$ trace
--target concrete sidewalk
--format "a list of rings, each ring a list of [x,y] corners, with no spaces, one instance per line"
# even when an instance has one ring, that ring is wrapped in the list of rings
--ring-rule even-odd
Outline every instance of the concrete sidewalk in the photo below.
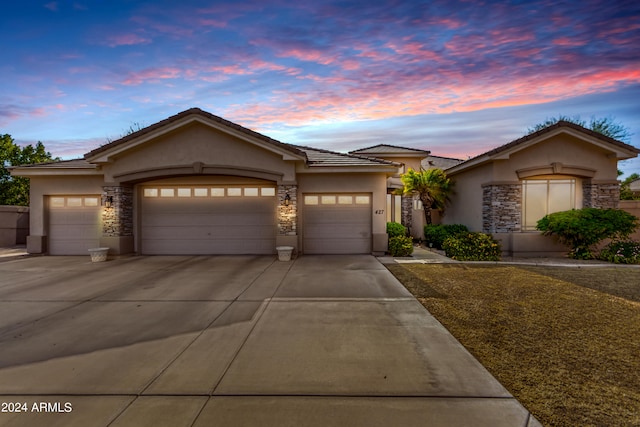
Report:
[[[303,256],[292,262],[277,262],[274,257],[130,257],[93,265],[86,257],[42,257],[17,259],[0,264],[0,392],[3,402],[25,403],[26,412],[0,413],[0,426],[206,426],[210,425],[287,426],[538,426],[537,421],[441,326],[373,256]]]

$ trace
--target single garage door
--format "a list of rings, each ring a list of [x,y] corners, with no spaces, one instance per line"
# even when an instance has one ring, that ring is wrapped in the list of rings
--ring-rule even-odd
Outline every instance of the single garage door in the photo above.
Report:
[[[90,196],[49,196],[49,215],[48,252],[52,255],[88,255],[87,249],[98,247],[101,234],[100,207],[100,196],[96,195]]]
[[[371,220],[371,194],[343,194],[337,193],[335,194],[305,194],[303,198],[304,221],[303,232],[303,252],[309,254],[354,254],[371,253],[372,243]]]
[[[276,194],[274,186],[202,186],[145,186],[142,191],[141,250],[142,254],[188,255],[211,254],[275,254],[276,216]]]

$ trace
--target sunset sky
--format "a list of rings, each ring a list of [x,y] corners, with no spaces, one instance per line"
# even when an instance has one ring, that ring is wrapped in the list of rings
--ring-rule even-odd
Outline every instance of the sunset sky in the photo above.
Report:
[[[611,117],[634,133],[626,142],[640,148],[640,1],[494,1],[246,1],[43,1],[25,0],[3,3],[0,18],[0,134],[9,133],[22,145],[40,140],[56,157],[73,158],[125,133],[130,126],[146,126],[194,106],[285,142],[342,151],[383,143],[427,149],[435,155],[468,158],[524,135],[529,127],[552,116]],[[620,164],[625,173],[640,172],[639,158]]]

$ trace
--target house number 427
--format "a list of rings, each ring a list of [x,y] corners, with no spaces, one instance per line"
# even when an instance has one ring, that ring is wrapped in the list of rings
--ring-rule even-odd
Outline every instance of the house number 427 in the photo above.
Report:
[[[384,210],[375,210],[374,213],[378,215],[384,214]]]

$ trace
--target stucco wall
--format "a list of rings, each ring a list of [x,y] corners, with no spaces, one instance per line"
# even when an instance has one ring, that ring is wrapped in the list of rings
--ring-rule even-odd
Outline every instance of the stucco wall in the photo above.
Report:
[[[631,201],[624,200],[619,202],[619,209],[624,210],[637,217],[640,218],[640,201],[635,200]],[[640,229],[630,236],[634,241],[640,241]]]
[[[283,161],[282,156],[225,133],[201,124],[195,123],[181,129],[177,132],[166,134],[142,145],[120,157],[113,163],[104,166],[106,182],[118,182],[123,179],[121,175],[133,172],[182,166],[192,168],[195,163],[201,163],[205,166],[210,165],[222,165],[240,170],[253,169],[279,174],[284,181],[293,181],[295,177],[295,166],[293,161]]]
[[[496,160],[492,180],[497,181],[504,181],[519,180],[516,171],[521,169],[539,166],[547,166],[553,163],[560,163],[566,165],[578,166],[595,170],[595,174],[591,179],[596,180],[617,180],[617,159],[608,157],[609,152],[594,145],[567,134],[562,134],[538,143],[520,151],[511,154],[508,160]]]
[[[8,206],[0,205],[0,247],[9,247],[26,243],[26,238],[29,228],[29,207],[19,206]]]
[[[447,224],[464,224],[472,231],[482,231],[482,213],[483,191],[482,184],[492,180],[493,167],[492,164],[487,164],[450,176],[454,183],[454,193],[450,198],[452,202],[448,206],[442,219],[442,223]]]

